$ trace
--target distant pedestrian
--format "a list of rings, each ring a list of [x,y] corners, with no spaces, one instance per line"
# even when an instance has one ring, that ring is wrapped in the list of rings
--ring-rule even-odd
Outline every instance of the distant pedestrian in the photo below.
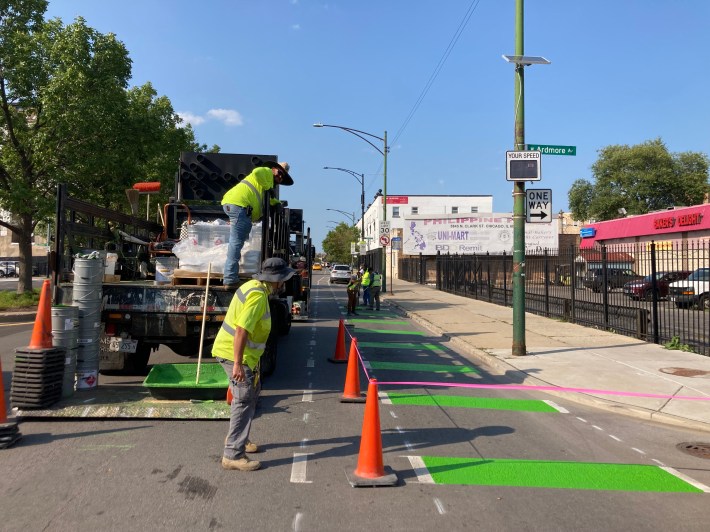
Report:
[[[358,276],[352,274],[350,281],[347,286],[347,295],[348,299],[347,306],[347,315],[357,315],[356,308],[358,298],[359,286],[359,281]]]
[[[231,405],[229,430],[225,443],[222,460],[222,467],[229,470],[252,471],[260,468],[261,463],[248,457],[246,453],[260,452],[258,446],[249,441],[250,429],[256,406],[258,377],[257,368],[271,330],[269,295],[278,292],[284,284],[295,272],[282,258],[271,258],[264,261],[260,274],[254,275],[255,279],[245,283],[235,292],[222,325],[213,344],[212,356],[217,358],[228,376],[230,390],[233,397]]]
[[[362,274],[361,284],[363,288],[363,306],[367,307],[371,306],[370,297],[370,287],[372,279],[370,270],[368,266],[365,266],[363,276]]]
[[[380,311],[380,295],[382,283],[382,276],[375,270],[372,275],[372,280],[370,288],[372,301],[371,299],[369,306],[369,309],[373,309],[373,299],[375,304],[375,310]]]

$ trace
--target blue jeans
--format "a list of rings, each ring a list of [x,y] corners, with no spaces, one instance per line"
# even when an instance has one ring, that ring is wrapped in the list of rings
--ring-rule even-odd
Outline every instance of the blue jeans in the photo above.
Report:
[[[227,253],[226,261],[224,266],[223,285],[233,285],[238,283],[239,279],[239,263],[241,256],[241,251],[246,240],[248,240],[252,226],[252,222],[250,216],[245,208],[231,204],[223,204],[223,210],[228,215],[230,222],[230,236]]]
[[[371,304],[371,296],[370,287],[369,285],[365,287],[363,287],[363,306],[370,306]]]
[[[245,381],[238,382],[232,378],[233,361],[219,358],[218,361],[227,375],[233,397],[230,409],[230,419],[229,430],[225,444],[223,456],[229,459],[238,459],[245,455],[245,447],[249,436],[251,424],[256,409],[257,395],[254,385],[254,374],[248,366],[244,365]]]

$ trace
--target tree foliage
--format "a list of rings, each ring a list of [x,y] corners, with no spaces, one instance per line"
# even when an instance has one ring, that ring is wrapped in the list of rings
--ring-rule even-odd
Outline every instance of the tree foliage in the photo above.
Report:
[[[359,231],[357,227],[347,225],[347,224],[341,221],[335,228],[328,232],[322,244],[323,249],[329,262],[333,263],[350,264],[351,260],[351,242],[359,242]]]
[[[670,153],[660,138],[633,146],[623,145],[611,145],[600,150],[598,159],[592,167],[595,183],[581,179],[574,182],[568,193],[569,204],[574,218],[578,220],[606,220],[617,218],[622,207],[628,215],[638,215],[675,206],[686,206],[701,203],[708,188],[708,174],[709,162],[706,154],[694,152]]]
[[[65,26],[60,19],[44,20],[47,0],[0,0],[0,208],[10,213],[0,224],[13,232],[18,238],[21,264],[31,264],[31,236],[37,224],[53,218],[57,183],[66,183],[70,193],[105,207],[121,207],[129,213],[124,191],[137,182],[161,180],[163,201],[172,192],[179,151],[204,151],[207,147],[196,144],[192,128],[182,126],[167,97],[157,95],[151,84],[129,88],[131,61],[124,45],[112,34],[102,34],[87,26],[82,17]],[[31,290],[31,268],[23,268],[17,291]]]

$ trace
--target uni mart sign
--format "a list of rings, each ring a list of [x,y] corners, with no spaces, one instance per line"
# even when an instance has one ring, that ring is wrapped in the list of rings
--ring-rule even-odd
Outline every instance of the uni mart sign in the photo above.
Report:
[[[576,156],[576,146],[541,145],[528,144],[526,148],[530,151],[539,151],[543,154],[550,155],[559,155]]]

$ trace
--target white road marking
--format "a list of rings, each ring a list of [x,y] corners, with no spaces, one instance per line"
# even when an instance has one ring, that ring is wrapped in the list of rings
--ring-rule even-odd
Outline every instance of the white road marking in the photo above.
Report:
[[[439,514],[442,515],[446,513],[446,511],[441,500],[438,498],[434,498],[433,500]]]
[[[311,330],[312,332],[316,332],[317,330],[317,328],[316,327],[312,327]]]
[[[398,433],[403,434],[404,432],[404,431],[401,427],[397,426],[394,428],[396,429]]]
[[[613,435],[609,434],[609,437],[618,442],[622,442],[623,441],[619,438]]]
[[[306,423],[307,423],[310,415],[309,413],[305,413],[303,417],[303,422]]]
[[[429,473],[421,457],[417,456],[407,456],[414,471],[417,476],[419,483],[434,484],[433,477]]]
[[[413,446],[409,441],[405,440],[403,442],[405,446],[409,451],[414,451]]]
[[[379,391],[378,390],[378,395],[382,404],[387,404],[391,406],[392,402],[389,398],[387,392]]]
[[[301,522],[303,517],[303,513],[299,512],[295,515],[292,525],[292,530],[295,532],[300,532],[301,530]]]
[[[586,423],[588,422],[584,419],[580,417],[576,417],[576,419],[577,419],[584,423]]]
[[[294,453],[290,481],[293,483],[312,483],[312,481],[307,480],[307,460],[310,453]]]
[[[302,402],[313,402],[313,400],[312,391],[308,390],[303,392]]]
[[[593,428],[600,431],[601,431],[605,430],[600,427],[596,425],[592,425]]]
[[[665,467],[665,466],[660,468],[701,490],[706,493],[710,493],[710,487],[707,486],[670,467]]]
[[[550,400],[543,400],[543,402],[547,404],[556,410],[561,413],[566,414],[571,413],[566,409],[558,405],[554,402]]]
[[[308,440],[309,439],[305,438],[300,442],[300,447],[301,449],[305,449],[308,445]]]
[[[656,459],[650,459],[654,462],[658,464],[663,467],[665,467],[665,464],[662,462]]]
[[[642,450],[634,447],[633,447],[631,449],[636,452],[643,455],[647,454]]]
[[[314,360],[313,358],[309,358],[308,360],[307,358],[307,363],[306,367],[313,368],[314,366]]]
[[[317,344],[315,340],[311,340],[309,343],[310,346],[316,346]]]
[[[390,415],[395,419],[397,419],[397,416],[394,411],[389,411]]]

